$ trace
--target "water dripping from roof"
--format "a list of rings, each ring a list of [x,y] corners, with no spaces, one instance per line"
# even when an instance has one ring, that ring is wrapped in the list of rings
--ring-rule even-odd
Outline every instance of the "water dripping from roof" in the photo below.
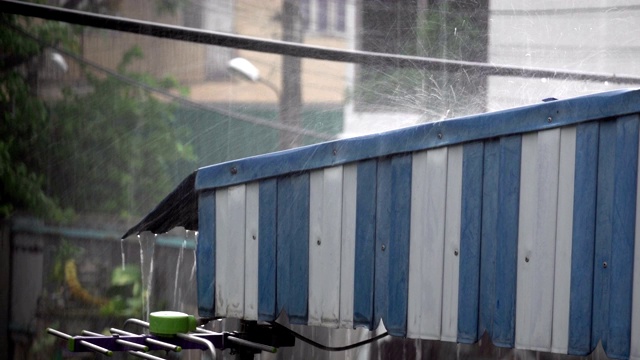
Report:
[[[153,258],[154,257],[156,234],[153,237],[149,236],[150,232],[145,232],[142,236],[138,235],[140,247],[140,260],[142,283],[143,320],[147,322],[150,311],[150,306],[152,287],[154,264]]]
[[[179,251],[178,256],[176,263],[176,267],[174,284],[173,303],[174,308],[178,309],[179,301],[180,300],[178,295],[179,291],[179,287],[180,269],[183,266],[184,252],[187,245],[187,239],[189,235],[189,231],[187,229],[183,241]]]

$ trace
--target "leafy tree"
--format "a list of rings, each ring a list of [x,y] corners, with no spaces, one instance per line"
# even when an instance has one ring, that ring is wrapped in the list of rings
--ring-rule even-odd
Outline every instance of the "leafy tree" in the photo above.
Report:
[[[102,78],[88,73],[87,78],[93,91],[89,94],[79,94],[67,89],[63,100],[51,108],[52,140],[57,146],[51,146],[51,153],[56,166],[51,178],[53,192],[60,195],[60,204],[77,210],[127,214],[136,212],[138,204],[158,201],[168,193],[173,185],[172,173],[178,163],[192,163],[196,160],[192,150],[184,141],[188,136],[186,128],[178,126],[174,115],[175,105],[162,101],[144,89],[129,85],[114,77]],[[141,83],[166,90],[178,88],[177,83],[170,78],[156,79],[148,75],[128,72],[127,67],[133,60],[143,58],[139,47],[134,47],[124,55],[118,68],[118,72]]]
[[[0,217],[7,217],[17,210],[22,210],[56,220],[68,218],[71,210],[97,212],[126,215],[142,211],[140,203],[155,202],[164,196],[176,182],[171,178],[177,167],[188,168],[195,163],[193,152],[185,140],[188,135],[185,128],[175,125],[174,105],[160,99],[139,87],[128,85],[115,78],[85,71],[89,93],[80,93],[71,89],[64,89],[63,99],[58,102],[47,104],[37,95],[37,78],[44,51],[40,43],[20,34],[16,29],[32,34],[46,44],[61,45],[73,50],[77,39],[71,26],[54,22],[38,21],[0,13],[0,48],[4,50],[0,56],[0,169]],[[143,58],[140,49],[134,46],[124,57],[117,70],[122,74],[142,83],[159,88],[181,90],[172,79],[157,79],[149,75],[131,72],[126,69],[131,62]],[[184,177],[182,172],[176,178]]]
[[[42,53],[42,49],[38,43],[18,35],[14,29],[28,29],[33,34],[50,43],[69,43],[70,31],[69,27],[50,22],[40,23],[6,14],[0,14],[0,49],[3,49],[0,59],[0,112],[2,120],[0,122],[0,182],[3,186],[0,192],[0,216],[7,216],[17,209],[30,210],[39,215],[46,215],[60,219],[64,215],[54,198],[44,191],[45,174],[42,170],[39,155],[46,153],[47,141],[48,115],[44,102],[37,97],[36,90],[38,61]]]

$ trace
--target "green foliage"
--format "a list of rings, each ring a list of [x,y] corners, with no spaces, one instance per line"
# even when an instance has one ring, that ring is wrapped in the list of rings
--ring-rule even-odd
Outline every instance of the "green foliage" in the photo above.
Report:
[[[111,283],[107,293],[109,300],[107,304],[101,307],[100,311],[101,315],[110,317],[117,316],[131,317],[138,316],[142,311],[143,299],[140,267],[135,265],[128,265],[124,267],[118,267],[113,270],[111,279]]]
[[[29,210],[40,216],[61,220],[69,215],[59,207],[55,199],[44,191],[47,171],[43,164],[42,156],[47,153],[48,116],[45,104],[35,95],[33,70],[41,53],[41,47],[35,42],[25,38],[14,31],[14,28],[27,28],[37,34],[44,34],[49,42],[65,43],[65,38],[68,34],[62,25],[55,23],[40,23],[36,25],[28,19],[19,23],[15,16],[0,13],[0,48],[4,51],[0,58],[0,112],[2,120],[0,124],[0,181],[4,185],[0,191],[0,217],[6,217],[17,209]]]
[[[100,78],[87,73],[92,92],[88,94],[78,94],[67,89],[63,100],[51,108],[54,146],[51,150],[57,165],[51,180],[54,192],[65,195],[60,197],[61,204],[80,211],[98,211],[126,215],[138,212],[140,203],[157,202],[167,194],[176,183],[172,178],[173,165],[182,162],[193,163],[195,158],[191,147],[184,142],[188,134],[185,128],[177,126],[174,114],[175,108],[173,104],[162,101],[143,89],[126,84],[113,77]],[[175,86],[175,81],[168,79],[156,79],[148,75],[128,72],[127,67],[131,62],[142,57],[141,49],[134,47],[124,55],[118,67],[119,72],[142,83],[167,90]]]
[[[86,72],[87,85],[83,93],[68,88],[63,91],[63,99],[53,104],[47,104],[37,96],[37,73],[43,60],[43,48],[39,43],[14,30],[18,28],[41,37],[48,43],[62,45],[69,49],[75,48],[77,43],[71,26],[53,22],[34,21],[0,13],[0,48],[7,51],[0,55],[0,155],[0,217],[10,216],[15,211],[22,210],[57,221],[69,219],[73,212],[99,212],[124,215],[137,215],[148,210],[149,204],[158,202],[185,174],[176,169],[193,168],[195,163],[194,151],[186,141],[189,135],[185,127],[178,126],[174,114],[175,106],[136,86],[129,85],[116,78]],[[147,74],[130,72],[128,66],[144,57],[139,47],[133,47],[123,58],[117,69],[119,73],[149,86],[185,93],[174,78],[159,79]]]
[[[65,278],[64,269],[65,264],[69,259],[73,259],[77,258],[82,254],[84,249],[74,245],[70,241],[66,239],[62,239],[60,243],[54,256],[53,268],[50,274],[50,280],[54,281],[55,283],[62,284]]]

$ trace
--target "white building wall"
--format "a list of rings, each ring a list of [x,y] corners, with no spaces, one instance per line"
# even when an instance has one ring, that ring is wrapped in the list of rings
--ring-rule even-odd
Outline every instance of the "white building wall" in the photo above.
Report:
[[[637,60],[640,53],[640,6],[636,0],[584,0],[578,1],[552,0],[531,2],[508,0],[493,0],[490,5],[489,26],[489,62],[497,64],[611,74],[640,74],[640,64]],[[630,86],[621,84],[510,77],[489,77],[488,111],[535,103],[549,97],[564,98]]]

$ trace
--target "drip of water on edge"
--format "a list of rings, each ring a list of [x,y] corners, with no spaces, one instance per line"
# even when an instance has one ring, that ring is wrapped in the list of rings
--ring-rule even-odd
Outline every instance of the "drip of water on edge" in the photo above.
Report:
[[[150,298],[152,290],[152,286],[154,262],[153,259],[154,258],[155,242],[157,235],[155,233],[153,237],[147,235],[149,234],[144,232],[143,236],[138,235],[140,247],[140,258],[142,282],[143,321],[148,321],[148,317],[150,312]]]
[[[178,292],[179,274],[182,263],[183,263],[184,251],[186,247],[187,244],[188,230],[187,233],[180,249],[179,252],[176,264],[175,280],[174,285],[174,289],[173,302],[174,308],[177,308],[178,304]]]
[[[196,271],[197,266],[197,257],[198,237],[198,231],[195,231],[195,235],[194,239],[195,241],[195,245],[193,251],[193,266],[191,270],[190,279],[190,283],[192,283],[193,282]]]
[[[125,239],[123,238],[122,237],[120,247],[121,247],[121,251],[122,267],[123,272],[125,269],[125,256],[124,243]]]

